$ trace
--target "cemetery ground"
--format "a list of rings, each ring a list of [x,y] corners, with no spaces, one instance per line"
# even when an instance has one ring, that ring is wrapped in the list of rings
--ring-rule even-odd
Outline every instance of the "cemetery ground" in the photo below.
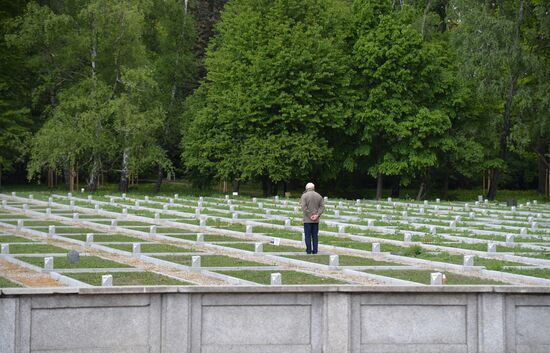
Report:
[[[325,198],[326,209],[320,224],[320,253],[307,256],[304,251],[302,217],[297,198],[267,198],[226,195],[194,197],[181,195],[157,196],[108,192],[100,194],[20,191],[0,194],[0,287],[64,287],[155,285],[322,285],[546,285],[550,285],[550,205],[537,200],[525,201],[513,206],[477,198],[469,202],[432,200],[419,202],[387,199],[377,201],[364,199],[350,200]]]

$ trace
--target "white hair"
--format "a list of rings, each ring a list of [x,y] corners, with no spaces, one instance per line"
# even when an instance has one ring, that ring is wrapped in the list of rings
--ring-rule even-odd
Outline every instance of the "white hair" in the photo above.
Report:
[[[313,190],[315,189],[315,185],[311,182],[310,182],[306,184],[305,189],[308,190]]]

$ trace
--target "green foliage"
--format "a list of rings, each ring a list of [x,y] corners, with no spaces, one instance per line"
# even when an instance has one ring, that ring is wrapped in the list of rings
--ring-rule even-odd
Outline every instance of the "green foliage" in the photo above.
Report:
[[[306,176],[317,165],[323,165],[331,156],[331,150],[328,146],[328,135],[335,129],[342,129],[350,114],[346,98],[352,93],[349,89],[351,75],[342,41],[345,37],[347,7],[340,1],[259,1],[239,0],[228,4],[217,27],[218,34],[210,44],[206,59],[207,79],[193,104],[195,111],[184,133],[182,159],[188,167],[221,178],[237,177],[244,180],[262,177],[277,181]]]

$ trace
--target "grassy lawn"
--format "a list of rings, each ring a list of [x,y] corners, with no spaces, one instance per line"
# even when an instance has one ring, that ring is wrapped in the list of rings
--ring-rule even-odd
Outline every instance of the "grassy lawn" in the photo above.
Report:
[[[548,279],[550,279],[550,269],[546,268],[543,269],[539,268],[535,268],[533,269],[504,269],[501,271],[505,272],[523,275]]]
[[[213,234],[205,234],[204,237],[204,241],[207,242],[242,242],[243,240],[241,239],[228,236],[217,235]],[[192,233],[194,234],[177,234],[165,235],[167,236],[180,239],[185,239],[189,240],[196,241],[197,237],[196,233]]]
[[[131,266],[113,261],[94,256],[80,256],[80,263],[72,264],[68,262],[67,257],[54,257],[54,268],[61,269],[86,268],[127,268],[131,267]],[[16,257],[18,259],[36,266],[43,267],[44,265],[44,257]]]
[[[69,233],[69,234],[74,233],[94,233],[95,231],[96,230],[85,228],[80,228],[76,227],[74,228],[64,226],[66,227],[56,227],[55,231],[57,235],[58,234],[62,234]]]
[[[224,267],[259,266],[270,266],[269,264],[265,264],[251,261],[244,260],[227,256],[219,255],[206,255],[201,257],[201,267]],[[191,256],[156,256],[156,258],[163,260],[172,262],[180,264],[187,266],[191,266]]]
[[[15,244],[10,246],[10,250],[9,248],[11,254],[18,254],[51,253],[64,253],[68,252],[68,250],[58,247],[46,244]]]
[[[141,252],[146,253],[159,253],[166,252],[170,253],[185,252],[196,252],[193,250],[166,244],[158,244],[154,243],[152,244],[141,244]],[[132,244],[108,244],[104,245],[112,248],[132,252]]]
[[[304,249],[290,246],[282,245],[276,246],[272,244],[267,243],[263,243],[263,251],[266,252],[302,252],[306,250]],[[250,251],[254,251],[255,247],[255,243],[235,243],[231,244],[223,244],[223,246],[239,249]]]
[[[316,276],[300,272],[292,271],[216,271],[216,272],[249,281],[267,285],[270,284],[270,279],[271,273],[281,273],[283,285],[291,285],[336,284],[345,284],[347,283],[335,279]]]
[[[22,286],[7,279],[3,277],[0,277],[0,288],[18,288],[22,287]]]
[[[402,264],[382,261],[366,258],[361,257],[344,255],[339,255],[339,262],[341,266],[402,266]],[[304,261],[328,265],[329,263],[329,255],[321,255],[318,254],[314,255],[287,255],[283,257]]]
[[[116,234],[112,234],[94,233],[94,242],[143,242],[144,240],[137,238],[129,236]],[[80,234],[78,235],[68,235],[64,237],[82,241],[86,241],[86,234]]]
[[[102,275],[111,274],[113,277],[113,285],[116,286],[150,285],[192,285],[189,283],[161,275],[156,273],[146,272],[116,272],[114,273],[67,273],[66,276],[70,277],[83,282],[96,286],[101,286],[101,281]]]
[[[364,272],[389,277],[425,284],[430,284],[430,274],[437,271],[421,270],[365,270]],[[494,285],[507,284],[505,283],[491,280],[465,276],[447,272],[442,272],[446,275],[449,285]]]
[[[0,243],[4,243],[23,242],[33,242],[35,241],[26,238],[17,236],[9,235],[0,235]]]

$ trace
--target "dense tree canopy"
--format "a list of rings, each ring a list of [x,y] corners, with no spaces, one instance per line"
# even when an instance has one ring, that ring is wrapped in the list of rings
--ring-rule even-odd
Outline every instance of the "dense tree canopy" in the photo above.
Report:
[[[16,1],[1,8],[0,69],[0,178],[12,180],[25,169],[30,180],[38,181],[59,173],[70,189],[79,174],[89,190],[95,190],[102,175],[120,182],[120,190],[127,190],[131,180],[139,175],[156,179],[158,191],[163,175],[174,172],[203,186],[219,181],[262,183],[265,193],[276,192],[276,184],[313,179],[339,186],[376,187],[381,198],[383,185],[391,185],[397,196],[400,186],[417,186],[419,198],[433,191],[444,196],[450,186],[479,186],[483,177],[488,198],[496,199],[498,187],[537,187],[540,192],[547,190],[550,165],[550,0],[505,0],[501,1],[451,0],[198,0],[135,1],[78,0]]]

